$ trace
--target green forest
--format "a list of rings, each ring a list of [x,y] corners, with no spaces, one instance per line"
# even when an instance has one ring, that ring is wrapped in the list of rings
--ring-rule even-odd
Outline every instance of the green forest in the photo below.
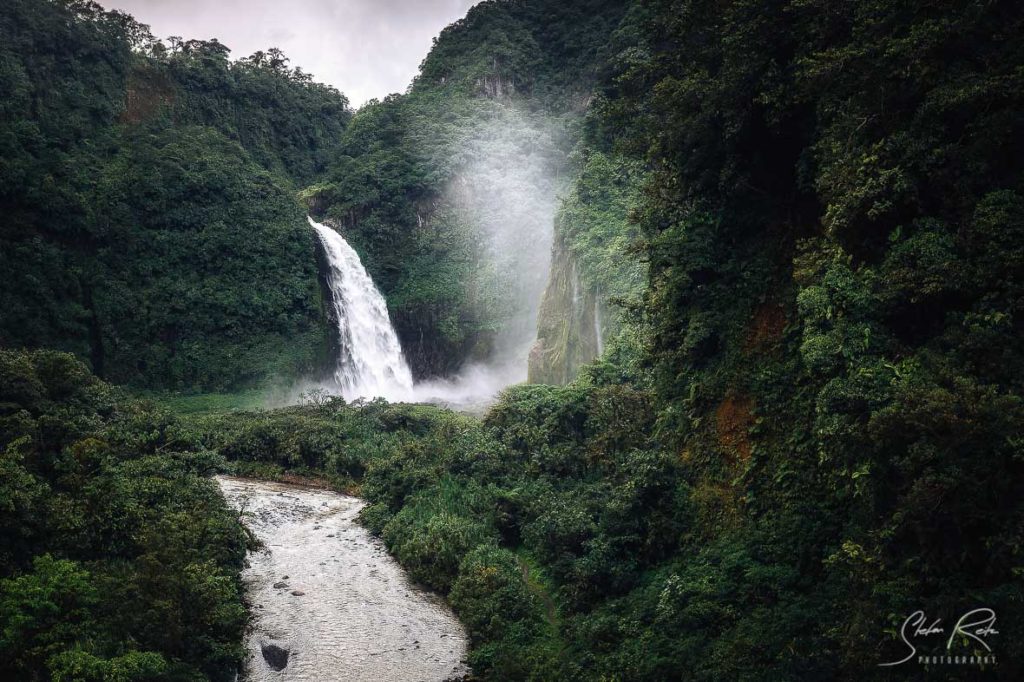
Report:
[[[468,632],[470,680],[1022,680],[1024,667],[1024,13],[1017,2],[869,0],[484,0],[439,34],[407,91],[355,107],[272,48],[236,60],[218,40],[160,39],[132,17],[85,0],[4,0],[0,23],[0,679],[72,681],[235,680],[251,609],[240,572],[257,544],[210,476],[313,480],[366,501],[360,519],[415,581],[444,598]],[[260,390],[328,375],[338,347],[320,247],[306,214],[344,233],[381,291],[414,378],[435,381],[494,355],[530,295],[537,299],[527,382],[506,387],[482,415],[430,404],[345,399],[316,391],[288,406],[259,405]],[[537,221],[550,221],[552,247],[535,254],[546,276],[523,284],[480,235],[510,224],[529,245]],[[905,622],[916,610],[944,621],[945,636],[914,640],[920,653],[986,658],[986,663],[906,662]],[[529,159],[518,193],[553,197],[549,214],[507,201],[493,158]],[[992,636],[950,636],[958,616],[983,607],[997,615]]]

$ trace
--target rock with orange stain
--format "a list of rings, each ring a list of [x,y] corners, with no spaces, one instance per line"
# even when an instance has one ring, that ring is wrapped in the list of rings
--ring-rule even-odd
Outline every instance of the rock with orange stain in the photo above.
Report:
[[[715,421],[719,444],[730,454],[730,464],[747,461],[751,454],[752,448],[749,436],[749,430],[753,423],[753,401],[747,396],[731,393],[721,402],[715,412]]]

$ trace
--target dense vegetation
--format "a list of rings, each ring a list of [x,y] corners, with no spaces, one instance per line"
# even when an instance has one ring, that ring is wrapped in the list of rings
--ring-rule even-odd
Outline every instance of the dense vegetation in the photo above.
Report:
[[[648,59],[624,61],[603,106],[609,132],[628,120],[621,147],[640,153],[654,172],[639,216],[652,269],[645,307],[652,328],[651,357],[660,442],[683,458],[695,508],[695,553],[681,566],[667,599],[674,619],[655,636],[660,650],[702,652],[710,675],[724,668],[749,675],[767,661],[783,676],[853,674],[900,650],[885,640],[916,607],[950,614],[982,604],[998,610],[1008,659],[1021,632],[1019,583],[1022,456],[1022,215],[1021,115],[1022,17],[1011,3],[922,4],[897,2],[775,3],[651,2],[635,17]],[[718,614],[712,627],[692,631],[693,616],[708,607]],[[843,614],[840,624],[822,629],[833,614]],[[1020,662],[1001,658],[1008,676]],[[740,578],[720,568],[739,566]],[[768,633],[752,644],[750,632]]]
[[[877,665],[899,655],[897,629],[917,607],[947,618],[984,604],[1000,613],[999,675],[1011,680],[1019,670],[1021,497],[1022,459],[1021,212],[1020,17],[1008,3],[967,4],[957,9],[913,3],[790,4],[652,2],[633,8],[617,34],[620,50],[587,123],[590,145],[648,170],[635,216],[650,273],[635,331],[648,340],[639,357],[609,358],[568,389],[517,388],[493,409],[482,427],[422,436],[368,469],[362,491],[374,504],[365,517],[416,576],[448,595],[473,632],[476,668],[497,678],[750,679],[884,678],[891,672]],[[601,253],[578,243],[582,264]],[[946,675],[974,677],[974,669],[944,669]]]
[[[548,256],[545,247],[532,251],[535,264],[507,256],[511,245],[544,244],[557,193],[578,165],[566,158],[575,145],[581,117],[605,62],[608,40],[626,7],[622,2],[484,2],[442,33],[409,93],[366,105],[353,120],[345,97],[297,70],[274,48],[233,62],[221,43],[172,37],[165,45],[127,15],[72,0],[15,0],[1,16],[0,76],[10,96],[0,107],[6,135],[2,143],[2,264],[10,276],[1,301],[8,312],[0,323],[0,342],[7,346],[43,346],[73,351],[105,379],[152,389],[233,390],[278,375],[314,374],[323,368],[330,340],[316,278],[315,244],[293,195],[300,190],[309,210],[332,221],[358,249],[384,296],[416,376],[442,375],[493,354],[504,330],[533,323],[524,302],[540,298]],[[208,251],[195,260],[191,247],[199,236]],[[511,178],[521,186],[507,182],[511,160],[522,162]]]
[[[80,4],[18,2],[3,11],[0,78],[15,95],[1,102],[4,295],[0,342],[73,349],[112,379],[172,386],[225,386],[271,367],[308,366],[321,339],[311,244],[290,193],[300,186],[312,209],[342,226],[384,291],[418,375],[442,373],[487,350],[516,313],[500,268],[482,267],[481,225],[521,221],[527,237],[535,213],[485,214],[466,196],[495,191],[486,159],[500,150],[530,150],[541,173],[523,176],[530,192],[562,192],[556,210],[556,284],[574,273],[599,309],[620,311],[605,353],[568,386],[514,386],[481,421],[430,406],[347,405],[324,396],[285,410],[176,417],[115,395],[65,355],[3,353],[0,375],[4,506],[0,630],[3,673],[39,678],[79,668],[112,679],[223,677],[236,659],[241,614],[234,577],[245,543],[202,473],[225,465],[259,477],[310,472],[369,500],[363,519],[417,580],[446,596],[470,631],[474,672],[487,679],[719,680],[890,679],[903,620],[918,608],[948,624],[973,607],[997,611],[996,667],[903,665],[900,678],[1019,679],[1024,660],[1021,573],[1024,526],[1024,148],[1024,17],[1011,2],[663,0],[483,2],[441,35],[409,93],[365,106],[349,123],[343,98],[286,69],[276,52],[231,64],[216,43],[153,44],[127,19]],[[202,617],[203,631],[156,632],[152,624]],[[308,113],[312,125],[293,130],[278,109]],[[567,309],[550,283],[552,320]],[[574,343],[579,328],[541,327]],[[226,253],[240,261],[213,280]],[[67,45],[75,59],[42,59]]]
[[[509,392],[483,422],[429,406],[390,406],[378,400],[361,408],[346,407],[339,399],[278,411],[193,419],[188,429],[198,441],[245,465],[238,470],[271,478],[287,470],[324,474],[337,486],[356,490],[372,504],[363,513],[363,521],[382,538],[415,579],[447,596],[472,636],[471,663],[478,674],[496,679],[597,677],[592,629],[609,616],[588,616],[612,595],[624,593],[644,581],[645,572],[675,552],[679,536],[686,532],[691,513],[681,484],[678,458],[652,448],[650,395],[623,385],[600,386],[586,381],[571,387],[525,386]],[[605,661],[599,668],[621,677],[635,677],[617,661]],[[653,661],[654,670],[678,669],[678,661]]]
[[[175,420],[168,413],[134,401],[96,379],[71,355],[46,351],[19,353],[0,350],[0,678],[12,680],[60,680],[93,681],[230,679],[241,657],[241,636],[246,620],[238,577],[246,549],[246,536],[208,474],[219,466],[214,453],[174,448],[168,435]]]
[[[0,13],[0,128],[0,265],[6,277],[0,296],[0,343],[7,346],[44,346],[72,351],[90,362],[95,373],[117,382],[157,388],[221,389],[253,382],[274,374],[293,375],[319,368],[328,337],[321,307],[313,238],[293,192],[322,169],[350,116],[342,95],[289,68],[277,50],[230,63],[224,46],[211,42],[173,40],[170,49],[152,38],[145,28],[119,12],[106,12],[93,3],[52,0],[12,0]]]

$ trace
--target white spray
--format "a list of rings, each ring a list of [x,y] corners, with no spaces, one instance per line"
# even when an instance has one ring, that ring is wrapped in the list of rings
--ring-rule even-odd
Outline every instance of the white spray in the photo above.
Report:
[[[339,388],[345,399],[383,397],[393,401],[437,402],[461,409],[476,409],[490,403],[500,389],[527,379],[527,355],[535,339],[538,309],[547,280],[559,180],[557,168],[564,157],[558,142],[560,128],[541,116],[530,116],[513,108],[495,107],[491,118],[477,122],[452,154],[463,163],[441,200],[459,220],[472,226],[480,249],[480,267],[467,287],[495,291],[499,299],[479,305],[500,305],[503,326],[495,335],[490,356],[466,363],[455,375],[421,382],[414,386],[384,301],[354,251],[336,232],[309,219],[326,247],[329,268],[328,279],[342,347],[335,374],[336,387],[325,386],[331,392]],[[425,219],[416,214],[421,228]]]
[[[489,273],[480,279],[484,290],[496,291],[494,306],[500,309],[501,328],[495,333],[490,354],[466,364],[453,376],[416,386],[421,399],[444,402],[455,407],[489,402],[501,388],[527,380],[527,356],[536,339],[538,312],[550,269],[555,213],[558,203],[559,169],[564,160],[561,123],[514,107],[495,107],[489,116],[477,121],[461,140],[454,155],[462,164],[444,196],[461,220],[473,226],[481,247],[479,273]]]

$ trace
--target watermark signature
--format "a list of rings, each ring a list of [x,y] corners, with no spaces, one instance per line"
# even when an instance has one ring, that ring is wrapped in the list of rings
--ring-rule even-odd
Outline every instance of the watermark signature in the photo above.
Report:
[[[907,648],[906,656],[899,660],[878,664],[882,667],[887,667],[901,665],[916,657],[919,663],[928,664],[943,664],[948,663],[982,665],[995,664],[995,658],[988,640],[993,635],[999,634],[995,628],[996,614],[992,608],[976,608],[962,615],[948,633],[942,625],[942,620],[937,618],[930,622],[923,610],[914,611],[904,622],[900,630],[900,638]],[[940,655],[918,655],[918,650],[914,642],[921,638],[935,637],[940,634],[945,641],[945,653]],[[974,648],[975,654],[953,654],[954,645],[964,643]],[[983,654],[978,648],[978,644],[985,649]]]

